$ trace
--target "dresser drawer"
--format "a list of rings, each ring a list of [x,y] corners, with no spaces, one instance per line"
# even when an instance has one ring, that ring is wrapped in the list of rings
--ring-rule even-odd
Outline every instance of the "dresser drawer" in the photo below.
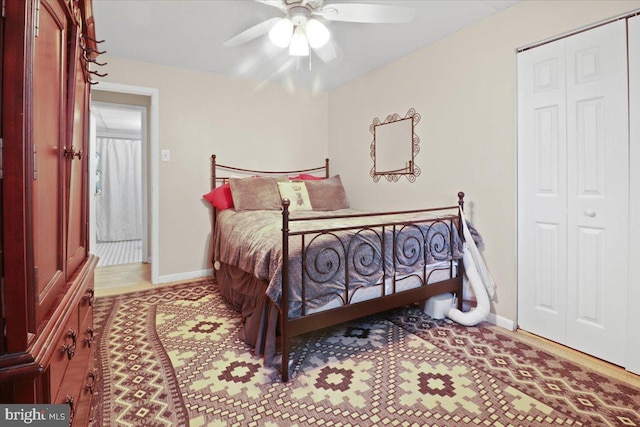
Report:
[[[70,361],[75,357],[75,353],[78,347],[80,338],[78,334],[78,315],[76,311],[73,311],[65,326],[61,331],[58,339],[55,345],[56,346],[49,366],[50,378],[50,390],[52,396],[56,395],[64,376]]]
[[[79,361],[72,361],[63,382],[53,403],[58,404],[68,404],[70,407],[71,421],[73,426],[85,426],[89,424],[93,395],[97,386],[98,378],[91,359],[90,364],[84,364]],[[85,368],[83,371],[79,368]]]
[[[80,325],[78,329],[74,356],[68,361],[68,365],[54,402],[58,404],[68,404],[71,408],[72,426],[86,426],[89,421],[91,402],[97,379],[93,366],[94,335],[93,330],[93,292],[87,292],[79,302],[75,313]]]
[[[92,358],[91,361],[86,370],[81,388],[78,395],[74,409],[75,410],[73,422],[73,426],[84,426],[88,425],[92,417],[93,396],[97,388],[97,383],[99,379],[97,376],[97,372],[94,367]]]
[[[93,288],[91,285],[79,306],[79,314],[81,323],[80,330],[83,336],[82,343],[80,346],[84,368],[83,382],[79,393],[78,402],[75,414],[74,426],[84,426],[88,425],[92,418],[92,409],[93,395],[97,388],[98,377],[97,372],[94,368],[94,356],[95,346],[93,324]]]

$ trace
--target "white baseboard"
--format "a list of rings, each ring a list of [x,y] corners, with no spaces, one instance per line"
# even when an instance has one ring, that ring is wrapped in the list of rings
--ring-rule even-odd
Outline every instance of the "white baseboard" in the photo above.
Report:
[[[500,327],[507,329],[513,332],[516,328],[515,322],[513,320],[505,318],[501,316],[498,316],[493,313],[489,313],[487,320],[488,322]]]
[[[194,279],[198,278],[211,277],[213,273],[213,269],[204,269],[206,270],[201,270],[176,274],[159,276],[158,284],[176,282]]]

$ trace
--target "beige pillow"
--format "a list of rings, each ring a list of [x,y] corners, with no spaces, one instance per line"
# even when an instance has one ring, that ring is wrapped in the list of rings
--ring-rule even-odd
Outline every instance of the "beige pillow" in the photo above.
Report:
[[[320,180],[305,181],[307,189],[313,210],[324,211],[328,211],[341,209],[345,209],[349,207],[344,189],[339,175],[332,176],[334,177]]]
[[[277,183],[283,181],[288,181],[287,176],[281,177],[260,177],[238,178],[230,178],[229,180],[233,201],[234,207],[237,211],[250,210],[281,210],[281,201]]]
[[[278,187],[280,195],[282,199],[289,199],[290,202],[289,211],[304,210],[311,210],[312,208],[308,192],[305,183],[297,181],[295,182],[278,182]]]

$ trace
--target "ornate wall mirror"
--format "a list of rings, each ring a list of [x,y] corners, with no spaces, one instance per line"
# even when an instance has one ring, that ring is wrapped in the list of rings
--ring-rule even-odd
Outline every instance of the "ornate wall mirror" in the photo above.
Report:
[[[412,107],[403,118],[396,113],[387,116],[383,123],[376,116],[370,126],[370,131],[373,135],[370,152],[373,160],[373,167],[370,173],[375,183],[379,181],[380,177],[384,177],[389,181],[397,181],[404,175],[410,182],[414,182],[416,178],[421,173],[420,168],[415,165],[415,157],[419,151],[419,143],[420,139],[415,132],[416,125],[420,120],[420,116]]]

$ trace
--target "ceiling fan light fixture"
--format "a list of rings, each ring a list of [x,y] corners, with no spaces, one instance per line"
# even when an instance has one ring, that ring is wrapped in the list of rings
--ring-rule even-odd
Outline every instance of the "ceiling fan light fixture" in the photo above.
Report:
[[[309,44],[303,28],[301,26],[297,26],[293,32],[293,36],[289,45],[289,54],[292,56],[309,56]]]
[[[286,48],[291,42],[294,30],[292,21],[287,18],[283,18],[274,25],[269,32],[269,37],[272,42],[277,46],[282,48]]]
[[[305,32],[310,46],[315,49],[320,48],[326,44],[330,38],[330,33],[326,26],[318,20],[314,19],[309,19],[306,23],[305,28]]]

